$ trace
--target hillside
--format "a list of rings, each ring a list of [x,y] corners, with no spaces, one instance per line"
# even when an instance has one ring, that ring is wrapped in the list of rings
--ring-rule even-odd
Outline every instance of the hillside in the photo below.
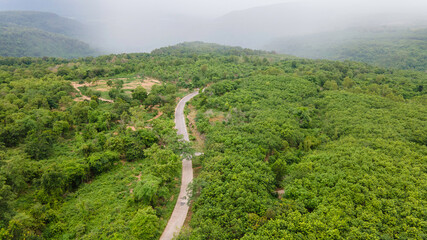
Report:
[[[181,57],[194,55],[207,54],[222,56],[231,56],[236,55],[241,56],[245,55],[247,56],[256,55],[260,56],[269,54],[269,52],[265,51],[248,49],[248,48],[245,49],[241,47],[234,47],[228,46],[212,43],[206,43],[199,41],[194,42],[186,42],[182,43],[172,46],[164,47],[156,49],[151,52],[154,55],[168,55],[179,56]]]
[[[77,21],[59,16],[53,13],[44,12],[24,11],[0,11],[0,23],[6,24],[7,23],[21,26],[29,28],[33,28],[42,30],[47,32],[60,34],[79,39],[83,38],[87,33],[86,27],[84,25]]]
[[[399,27],[380,27],[378,28],[362,28],[351,29],[344,31],[330,32],[317,34],[307,35],[299,37],[286,38],[272,42],[266,48],[272,50],[301,57],[314,58],[319,58],[335,60],[350,60],[363,62],[383,67],[418,70],[423,71],[427,70],[427,28],[423,27],[415,27],[411,28]]]
[[[309,0],[307,1],[294,1],[246,9],[244,10],[231,12],[214,20],[208,24],[204,24],[200,30],[202,34],[199,38],[205,41],[214,42],[229,45],[235,45],[253,48],[262,48],[271,41],[283,37],[292,37],[320,33],[340,31],[351,28],[376,27],[398,24],[408,26],[420,23],[427,23],[427,18],[424,13],[427,6],[424,2],[418,1],[414,4],[414,0],[402,7],[401,4],[395,2],[384,4],[379,1],[360,2],[354,1],[319,1]]]
[[[10,26],[12,25],[2,26],[0,25],[0,56],[6,56],[19,57],[23,56],[36,57],[54,57],[71,58],[89,56],[97,54],[95,50],[94,50],[87,44],[78,40],[58,34],[51,33],[37,29],[18,26]]]
[[[77,22],[48,13],[28,12],[0,12],[0,55],[18,57],[26,56],[33,57],[41,57],[45,56],[52,57],[72,58],[89,56],[98,54],[87,44],[75,38],[84,36],[84,27]]]
[[[177,239],[425,239],[426,200],[427,122],[427,72],[388,69],[357,62],[301,59],[266,52],[195,42],[158,49],[150,53],[110,55],[77,59],[0,57],[0,239],[157,239],[162,232],[177,200],[181,168],[180,155],[188,156],[194,152],[192,145],[181,141],[174,128],[175,106],[180,99],[197,88],[206,88],[188,104],[186,111],[192,141],[202,141],[198,146],[204,155],[193,158],[195,178],[192,185],[191,208],[187,227]]]

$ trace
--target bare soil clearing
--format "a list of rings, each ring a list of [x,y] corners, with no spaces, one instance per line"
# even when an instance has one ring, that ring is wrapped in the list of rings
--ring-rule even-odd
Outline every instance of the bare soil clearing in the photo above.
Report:
[[[124,82],[122,90],[132,90],[140,86],[144,87],[148,92],[150,92],[153,86],[161,84],[162,83],[158,80],[151,78],[147,78],[143,79],[139,78],[134,79],[126,78],[117,78],[115,79],[109,79],[97,80],[96,82],[92,83],[85,83],[84,86],[91,87],[95,90],[97,91],[106,92],[110,90],[114,87],[114,83],[119,80],[121,80]],[[107,82],[111,80],[113,84],[113,86],[112,87],[108,86]]]
[[[124,84],[123,90],[124,89],[128,89],[132,90],[138,87],[139,86],[141,86],[147,90],[147,92],[150,92],[153,86],[161,84],[162,83],[158,80],[151,78],[147,78],[143,80],[142,79],[136,80],[132,82]]]
[[[135,78],[123,78],[107,79],[97,80],[93,82],[89,83],[85,83],[79,84],[81,83],[72,82],[72,86],[77,90],[82,97],[76,98],[73,100],[77,101],[81,101],[90,100],[90,97],[82,95],[82,94],[79,88],[84,86],[95,91],[101,92],[103,97],[98,98],[99,100],[107,102],[115,102],[108,98],[107,92],[114,88],[115,82],[121,80],[123,81],[123,85],[122,89],[124,90],[126,94],[130,95],[132,90],[138,88],[136,87],[141,86],[147,90],[149,93],[154,85],[159,85],[162,83],[158,80],[153,78],[147,78],[143,79],[138,76]],[[108,81],[112,80],[112,86],[108,86]],[[52,72],[58,69],[50,69]]]

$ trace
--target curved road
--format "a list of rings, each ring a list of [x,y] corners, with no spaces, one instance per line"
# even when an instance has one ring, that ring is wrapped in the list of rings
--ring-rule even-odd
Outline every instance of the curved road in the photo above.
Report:
[[[182,176],[180,193],[176,203],[175,207],[166,227],[163,233],[160,238],[160,240],[170,240],[179,233],[185,221],[189,208],[188,203],[188,191],[187,193],[188,184],[193,180],[193,174],[192,163],[191,159],[182,159]],[[189,141],[189,137],[186,126],[185,121],[184,108],[187,102],[192,98],[197,95],[198,95],[198,91],[190,94],[184,97],[178,104],[175,110],[175,123],[178,135],[183,135],[183,139],[186,141]]]

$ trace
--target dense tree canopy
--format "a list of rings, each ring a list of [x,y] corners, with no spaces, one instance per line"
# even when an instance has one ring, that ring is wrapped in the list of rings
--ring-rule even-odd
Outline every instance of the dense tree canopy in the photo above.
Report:
[[[180,237],[194,239],[304,239],[309,238],[332,239],[360,239],[425,238],[425,198],[426,174],[424,170],[426,161],[427,111],[424,92],[416,86],[425,86],[426,75],[422,73],[384,70],[357,63],[320,61],[295,60],[276,63],[264,70],[232,82],[222,81],[210,86],[194,101],[198,108],[197,127],[206,137],[206,151],[201,161],[203,171],[194,184],[195,202],[191,225],[193,229],[190,235]],[[225,116],[224,120],[214,123],[215,115]],[[277,188],[285,192],[278,197]]]

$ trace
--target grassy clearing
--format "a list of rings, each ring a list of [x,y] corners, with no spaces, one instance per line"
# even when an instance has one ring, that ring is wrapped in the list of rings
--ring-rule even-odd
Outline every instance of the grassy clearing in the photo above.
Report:
[[[150,93],[152,86],[161,84],[161,81],[151,78],[145,78],[143,79],[138,76],[134,76],[132,77],[123,77],[111,79],[98,80],[92,83],[87,85],[88,89],[95,91],[100,92],[102,98],[111,99],[108,93],[111,89],[115,87],[119,82],[123,81],[123,85],[122,89],[126,95],[131,96],[132,90],[140,86],[141,86],[147,90]],[[109,86],[108,84],[110,80],[112,84]]]
[[[130,97],[133,89],[138,88],[136,87],[140,86],[144,87],[149,93],[154,85],[160,85],[161,83],[160,81],[152,78],[144,78],[144,79],[137,75],[137,76],[120,77],[109,79],[105,79],[97,80],[91,83],[87,83],[83,86],[78,88],[82,91],[86,88],[95,92],[99,92],[101,96],[99,97],[107,99],[111,99],[108,93],[109,91],[117,86],[117,84],[123,83],[122,85],[122,89],[124,92],[124,94]],[[109,81],[111,82],[109,86]]]

